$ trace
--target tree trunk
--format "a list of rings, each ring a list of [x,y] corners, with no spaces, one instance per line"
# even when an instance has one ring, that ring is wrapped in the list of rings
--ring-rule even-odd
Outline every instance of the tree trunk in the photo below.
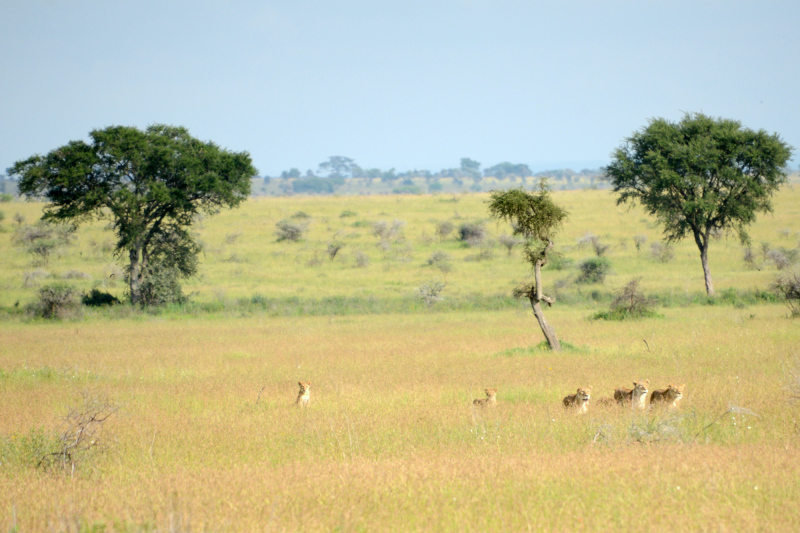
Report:
[[[140,253],[140,247],[133,246],[129,251],[130,265],[129,279],[130,299],[131,304],[137,304],[141,302],[141,272],[142,266],[139,259]]]
[[[535,298],[530,299],[534,314],[545,337],[552,351],[561,351],[561,347],[553,327],[546,321],[539,302],[535,300]]]
[[[710,240],[710,228],[706,228],[704,234],[695,229],[693,232],[694,234],[694,238],[700,252],[706,290],[709,297],[714,297],[714,292],[713,283],[708,262],[708,252]]]
[[[534,314],[545,337],[552,351],[560,351],[561,347],[556,335],[555,330],[546,320],[539,302],[544,301],[550,305],[555,301],[553,299],[543,295],[541,281],[541,268],[547,259],[540,259],[535,262],[534,267],[535,294],[530,294],[530,299]],[[553,244],[550,242],[545,251],[544,256],[545,258],[548,251],[552,248]]]
[[[701,261],[703,269],[704,275],[705,285],[707,292],[707,296],[713,297],[715,293],[714,292],[713,283],[708,263],[708,245],[706,244],[705,248],[701,250]]]

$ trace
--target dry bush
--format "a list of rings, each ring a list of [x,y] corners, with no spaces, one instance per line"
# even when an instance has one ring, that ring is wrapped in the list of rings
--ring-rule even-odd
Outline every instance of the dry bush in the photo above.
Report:
[[[515,237],[503,234],[498,238],[498,242],[507,249],[508,256],[510,256],[514,248],[523,244],[524,240],[520,238]]]
[[[443,300],[443,297],[439,295],[446,287],[446,283],[440,280],[435,280],[431,281],[427,281],[417,288],[418,297],[422,299],[428,308],[432,307],[436,303]]]
[[[29,307],[31,313],[38,317],[50,319],[62,319],[74,317],[79,315],[81,310],[78,291],[74,288],[62,283],[53,283],[39,289],[38,296],[38,300]]]
[[[356,267],[361,268],[365,268],[369,266],[370,262],[369,256],[365,253],[363,251],[357,250],[354,255],[355,257],[355,261]]]
[[[651,244],[650,256],[653,260],[659,263],[668,263],[674,259],[674,249],[670,243],[655,242]]]
[[[23,286],[27,288],[34,287],[39,285],[40,280],[45,279],[51,276],[50,272],[40,269],[35,270],[26,272],[23,273]]]
[[[770,290],[777,294],[789,308],[792,317],[800,317],[800,272],[796,271],[789,271],[781,274],[770,284]]]
[[[326,252],[330,260],[333,261],[338,253],[346,244],[337,241],[333,241],[327,244]]]
[[[436,234],[437,238],[441,241],[445,240],[450,234],[454,231],[455,227],[453,223],[449,221],[445,220],[436,223]]]
[[[73,476],[76,466],[87,461],[98,452],[104,451],[108,449],[107,443],[103,433],[104,426],[107,420],[119,410],[119,406],[106,399],[84,393],[80,405],[69,409],[64,419],[58,442],[58,449],[43,456],[40,460],[38,466],[46,469],[59,467]]]
[[[235,243],[242,234],[241,230],[236,232],[226,234],[225,239],[225,244],[231,245]]]
[[[283,219],[276,223],[276,230],[275,234],[278,242],[288,241],[291,242],[296,242],[301,240],[308,229],[308,222],[297,222],[286,219]]]
[[[426,266],[432,266],[438,269],[444,273],[449,273],[452,269],[451,260],[451,256],[445,252],[441,251],[436,251],[428,258],[426,262]]]
[[[633,237],[634,245],[637,251],[637,253],[640,252],[642,246],[646,243],[647,239],[647,236],[642,234],[638,234]]]

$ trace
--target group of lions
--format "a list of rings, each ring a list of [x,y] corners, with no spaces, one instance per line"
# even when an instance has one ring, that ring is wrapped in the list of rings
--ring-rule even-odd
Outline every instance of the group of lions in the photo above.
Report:
[[[641,410],[645,410],[647,406],[647,397],[649,385],[649,380],[634,382],[634,389],[623,388],[615,389],[613,398],[602,398],[597,401],[602,405],[612,405],[616,403],[620,405],[630,405]],[[667,388],[653,391],[650,396],[650,405],[661,403],[671,408],[677,408],[677,404],[682,399],[685,384],[677,385],[669,384]],[[577,388],[576,394],[566,396],[563,400],[564,407],[568,409],[574,409],[581,413],[587,412],[591,395],[591,387]]]
[[[630,405],[641,410],[645,410],[647,406],[647,397],[649,385],[649,380],[642,381],[633,383],[634,387],[630,389],[624,387],[615,389],[613,398],[602,398],[597,401],[602,405],[611,405],[615,403],[621,405]],[[677,385],[669,384],[667,388],[653,391],[650,396],[650,404],[662,403],[671,408],[676,408],[683,395],[685,384]],[[563,400],[564,408],[573,409],[580,413],[587,413],[591,394],[591,386],[578,388],[576,393],[566,396]],[[496,405],[497,388],[484,388],[486,397],[473,400],[473,406],[483,408]],[[300,389],[295,404],[301,407],[307,407],[310,400],[310,382],[298,382]]]

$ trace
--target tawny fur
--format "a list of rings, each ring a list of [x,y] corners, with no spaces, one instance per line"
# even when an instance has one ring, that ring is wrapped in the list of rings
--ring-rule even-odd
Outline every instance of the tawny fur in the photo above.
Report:
[[[563,400],[564,408],[575,408],[579,413],[583,413],[587,412],[590,398],[591,387],[584,387],[582,388],[578,388],[576,394],[566,396]]]
[[[496,398],[497,388],[486,388],[484,389],[487,398],[477,399],[473,400],[473,405],[479,407],[485,407],[492,406],[496,405]]]
[[[310,382],[298,382],[300,388],[298,396],[296,401],[296,405],[303,407],[307,407],[310,399]]]
[[[645,380],[640,382],[634,382],[634,389],[621,388],[615,389],[614,398],[619,404],[631,403],[632,407],[644,410],[646,407],[646,401],[649,385],[649,380]]]
[[[666,389],[658,390],[653,391],[650,398],[650,403],[653,404],[657,402],[664,402],[670,408],[677,408],[677,404],[682,398],[685,384],[677,385],[670,384]]]

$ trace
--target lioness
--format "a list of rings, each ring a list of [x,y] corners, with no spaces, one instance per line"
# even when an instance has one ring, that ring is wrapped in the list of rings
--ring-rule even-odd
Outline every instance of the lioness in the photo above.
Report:
[[[614,398],[619,404],[631,403],[633,407],[643,410],[646,408],[646,400],[649,384],[649,380],[645,380],[640,382],[634,382],[634,389],[621,388],[615,389]]]
[[[584,388],[578,388],[576,394],[566,396],[563,400],[564,408],[575,408],[580,413],[587,413],[590,396],[591,387],[586,387]]]
[[[656,402],[665,402],[669,408],[677,408],[677,404],[682,397],[685,384],[677,385],[670,384],[666,389],[653,391],[650,398],[650,403],[652,404]]]
[[[310,382],[298,382],[299,386],[299,393],[295,403],[301,407],[307,407],[310,399]]]
[[[492,406],[496,405],[496,398],[497,388],[487,388],[483,390],[485,390],[486,398],[478,399],[473,400],[473,405],[479,407],[483,407]]]

